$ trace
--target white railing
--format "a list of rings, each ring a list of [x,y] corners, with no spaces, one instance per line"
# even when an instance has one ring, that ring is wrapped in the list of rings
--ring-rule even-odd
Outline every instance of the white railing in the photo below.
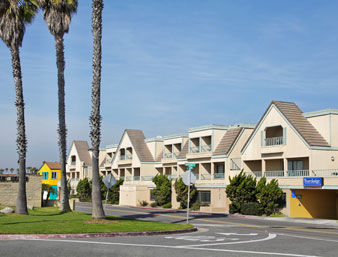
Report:
[[[133,181],[140,181],[140,176],[134,176],[133,179]]]
[[[120,176],[119,179],[121,179],[125,180],[125,177],[124,176]]]
[[[200,177],[201,180],[211,180],[211,174],[201,174]]]
[[[318,170],[312,170],[312,174],[313,176],[322,177],[338,177],[338,169],[320,169]]]
[[[202,145],[201,148],[201,152],[211,152],[211,145]]]
[[[141,176],[141,180],[144,181],[153,181],[151,180],[155,177],[153,176]]]
[[[262,171],[248,171],[250,172],[246,172],[244,173],[248,176],[250,175],[256,177],[259,177],[257,178],[262,177]]]
[[[177,175],[167,175],[169,180],[175,180],[179,177]]]
[[[173,153],[164,153],[164,158],[173,158],[173,156],[174,158]]]
[[[225,177],[225,173],[214,173],[214,179],[224,179]]]
[[[270,138],[266,138],[265,141],[265,146],[280,145],[284,144],[284,142],[283,137],[274,137]]]
[[[288,170],[287,173],[288,176],[293,176],[291,177],[297,176],[301,176],[301,177],[305,176],[309,176],[310,174],[309,170]]]
[[[126,154],[124,155],[120,155],[120,160],[131,160],[132,159],[132,155],[130,154]]]
[[[265,171],[265,176],[268,177],[284,177],[284,171]]]
[[[125,177],[125,180],[128,181],[132,181],[133,179],[133,177],[129,176]]]

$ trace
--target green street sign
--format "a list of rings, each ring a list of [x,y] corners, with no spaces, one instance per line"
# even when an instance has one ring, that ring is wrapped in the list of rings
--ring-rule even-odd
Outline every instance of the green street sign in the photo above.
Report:
[[[196,164],[194,163],[185,163],[185,166],[188,167],[189,171],[190,170],[196,166]]]

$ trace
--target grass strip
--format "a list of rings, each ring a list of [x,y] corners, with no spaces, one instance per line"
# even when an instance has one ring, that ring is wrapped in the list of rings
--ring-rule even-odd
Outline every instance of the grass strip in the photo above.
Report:
[[[63,234],[86,233],[103,233],[126,232],[162,231],[167,230],[174,230],[192,228],[192,225],[155,222],[137,220],[120,217],[107,216],[107,219],[103,220],[94,220],[91,218],[91,214],[73,211],[68,213],[63,213],[55,207],[46,207],[42,208],[36,208],[33,210],[29,210],[29,215],[7,214],[0,215],[0,234]]]

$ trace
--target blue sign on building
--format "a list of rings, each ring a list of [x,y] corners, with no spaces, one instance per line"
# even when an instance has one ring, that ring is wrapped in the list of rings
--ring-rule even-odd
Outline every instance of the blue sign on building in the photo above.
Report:
[[[319,177],[305,177],[307,178],[303,178],[303,185],[305,186],[318,187],[322,187],[323,185],[323,178]]]

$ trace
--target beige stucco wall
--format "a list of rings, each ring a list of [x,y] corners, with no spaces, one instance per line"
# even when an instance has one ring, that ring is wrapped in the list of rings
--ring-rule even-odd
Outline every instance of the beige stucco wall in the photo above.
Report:
[[[42,180],[42,176],[38,175],[27,175],[28,179],[28,181],[26,184],[26,188],[27,204],[36,207],[41,207],[41,202]],[[17,195],[18,191],[18,182],[0,182],[0,205],[5,206],[15,206],[16,204]]]
[[[140,201],[145,201],[150,202],[150,190],[148,187],[139,185],[121,185],[120,188],[120,201],[119,205],[138,206],[140,206]]]

